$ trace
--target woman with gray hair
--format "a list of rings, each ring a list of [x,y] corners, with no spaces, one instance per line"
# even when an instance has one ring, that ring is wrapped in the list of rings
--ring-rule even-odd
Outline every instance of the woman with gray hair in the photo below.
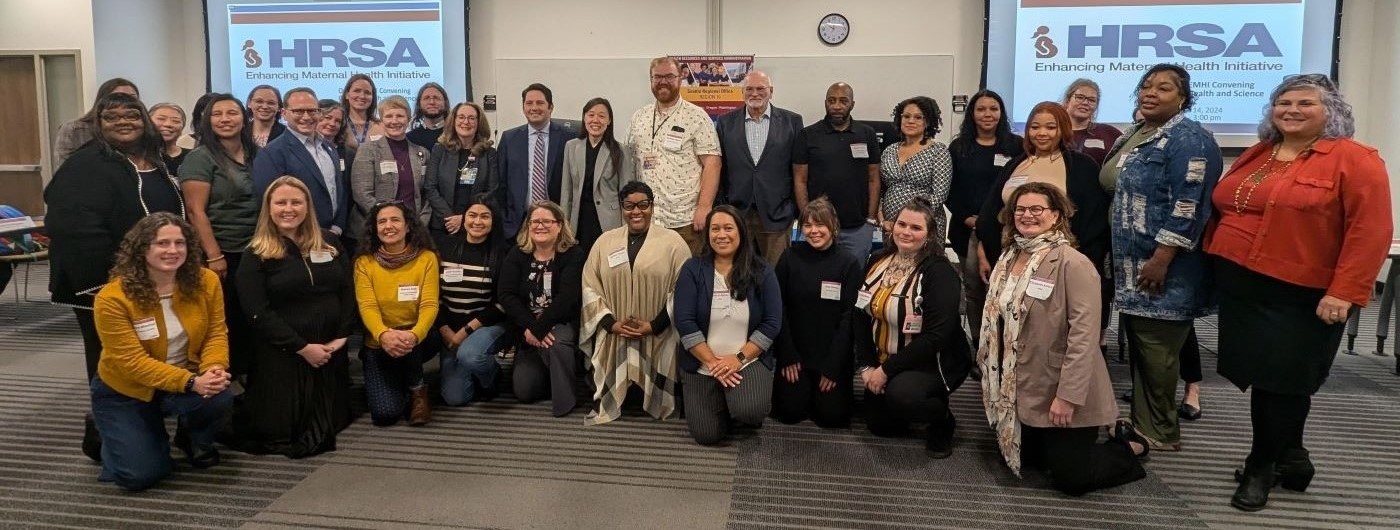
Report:
[[[1240,484],[1230,503],[1239,510],[1256,511],[1265,508],[1270,490],[1276,483],[1300,492],[1306,489],[1316,471],[1301,441],[1312,398],[1328,376],[1349,311],[1366,304],[1388,248],[1392,232],[1388,176],[1377,149],[1355,141],[1351,107],[1342,98],[1332,80],[1320,73],[1288,76],[1272,93],[1259,128],[1260,141],[1242,154],[1211,196],[1215,211],[1203,247],[1213,258],[1220,294],[1218,372],[1244,391],[1253,387],[1251,399],[1252,443],[1244,468],[1235,474]]]

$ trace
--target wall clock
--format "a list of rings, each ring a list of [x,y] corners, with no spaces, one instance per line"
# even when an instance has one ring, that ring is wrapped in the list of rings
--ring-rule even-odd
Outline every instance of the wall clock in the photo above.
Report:
[[[848,19],[843,15],[839,13],[831,13],[820,19],[817,29],[818,35],[822,42],[830,46],[834,46],[842,44],[847,38],[850,32],[850,25]]]

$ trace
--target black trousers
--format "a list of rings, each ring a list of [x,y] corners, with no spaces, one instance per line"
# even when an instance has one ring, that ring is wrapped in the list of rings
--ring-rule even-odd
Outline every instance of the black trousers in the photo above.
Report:
[[[84,353],[87,375],[89,382],[96,376],[98,363],[102,348],[100,337],[96,329],[93,310],[84,308],[73,308],[83,341]]]
[[[1200,349],[1195,327],[1193,322],[1187,338],[1180,351],[1179,360],[1180,365],[1179,372],[1182,379],[1185,383],[1196,383],[1203,380]]]
[[[906,371],[898,374],[887,381],[884,394],[875,394],[866,390],[864,397],[864,410],[868,429],[877,436],[896,436],[907,433],[910,423],[930,423],[947,421],[951,416],[948,406],[948,393],[935,374],[917,371]],[[936,429],[930,428],[930,434]]]
[[[577,350],[576,332],[571,325],[557,324],[551,331],[555,338],[554,346],[547,348],[534,348],[522,341],[518,346],[512,370],[513,393],[523,403],[532,403],[550,398],[553,415],[557,417],[566,415],[574,409],[577,403],[577,370],[580,363],[580,355]]]
[[[828,392],[821,392],[819,386],[821,375],[818,371],[803,368],[796,383],[789,383],[780,368],[773,376],[773,417],[782,423],[795,424],[809,418],[820,427],[841,428],[849,425],[853,405],[852,376],[838,377],[835,381],[835,387]]]
[[[1307,394],[1295,395],[1270,392],[1256,386],[1251,389],[1251,421],[1253,432],[1250,458],[1262,462],[1276,462],[1289,449],[1303,449],[1303,433],[1311,404],[1311,396]]]
[[[1097,442],[1099,427],[1065,428],[1039,428],[1022,424],[1022,449],[1023,463],[1028,467],[1043,467],[1050,472],[1053,486],[1058,490],[1069,495],[1079,496],[1093,491],[1129,483],[1145,477],[1145,471],[1127,446],[1117,441]]]

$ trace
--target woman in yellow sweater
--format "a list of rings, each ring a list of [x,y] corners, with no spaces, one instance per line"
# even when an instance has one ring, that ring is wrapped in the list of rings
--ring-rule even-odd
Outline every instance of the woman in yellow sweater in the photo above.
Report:
[[[401,201],[390,201],[377,204],[367,213],[366,235],[354,264],[354,278],[357,304],[366,331],[364,348],[361,355],[369,407],[373,423],[378,426],[394,425],[408,413],[410,425],[425,425],[430,419],[430,401],[423,379],[422,360],[427,348],[422,344],[432,329],[438,312],[439,289],[438,278],[438,260],[427,232],[416,216],[407,214]]]
[[[233,399],[229,387],[227,332],[219,276],[202,266],[203,256],[192,228],[177,216],[161,212],[143,218],[126,233],[117,253],[109,282],[98,292],[94,304],[94,321],[103,347],[90,391],[94,417],[102,442],[102,472],[98,479],[134,491],[151,487],[171,472],[170,441],[162,420],[167,415],[179,417],[175,443],[195,467],[203,468],[218,464],[219,455],[213,444]]]

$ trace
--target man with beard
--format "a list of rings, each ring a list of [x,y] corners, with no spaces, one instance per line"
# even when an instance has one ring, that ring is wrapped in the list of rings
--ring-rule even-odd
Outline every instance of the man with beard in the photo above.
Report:
[[[791,228],[796,215],[793,198],[792,151],[794,140],[803,127],[801,115],[771,105],[773,90],[769,77],[764,71],[752,70],[742,80],[745,105],[719,117],[716,127],[722,150],[721,193],[723,202],[734,206],[744,213],[746,224],[752,228],[758,251],[769,264],[775,266],[791,239]]]
[[[631,119],[627,145],[634,153],[640,166],[638,173],[655,193],[655,222],[680,234],[695,256],[703,246],[705,220],[714,203],[718,188],[721,165],[719,143],[713,122],[703,109],[679,97],[680,73],[678,62],[673,57],[663,56],[652,60],[650,64],[651,91],[656,99],[635,112]]]
[[[880,188],[879,161],[879,143],[873,128],[852,121],[850,114],[855,102],[852,89],[847,83],[839,82],[830,86],[826,93],[824,119],[803,129],[796,139],[793,155],[794,194],[799,211],[805,209],[809,199],[826,196],[835,207],[840,225],[839,244],[853,254],[863,263],[869,255],[876,218]]]
[[[320,118],[320,108],[314,91],[304,86],[288,90],[284,97],[283,117],[287,125],[287,132],[268,142],[266,146],[258,151],[252,163],[251,175],[255,197],[262,197],[265,190],[275,179],[289,174],[302,181],[311,192],[311,200],[320,227],[338,235],[348,233],[346,225],[350,201],[348,178],[346,164],[330,141],[320,136],[317,128]],[[353,246],[354,241],[346,241],[347,249]]]
[[[411,143],[431,150],[436,144],[446,122],[446,113],[451,107],[450,102],[444,88],[436,82],[428,82],[421,87],[414,104],[415,108],[412,123],[412,129],[406,134],[407,138]]]
[[[529,205],[542,200],[560,202],[562,173],[565,143],[574,137],[574,133],[562,125],[551,121],[553,106],[552,90],[540,83],[534,83],[522,90],[522,111],[528,123],[502,132],[499,150],[499,174],[505,185],[497,192],[505,195],[497,198],[503,201],[505,213],[503,224],[505,236],[514,238],[522,225],[523,218]]]

